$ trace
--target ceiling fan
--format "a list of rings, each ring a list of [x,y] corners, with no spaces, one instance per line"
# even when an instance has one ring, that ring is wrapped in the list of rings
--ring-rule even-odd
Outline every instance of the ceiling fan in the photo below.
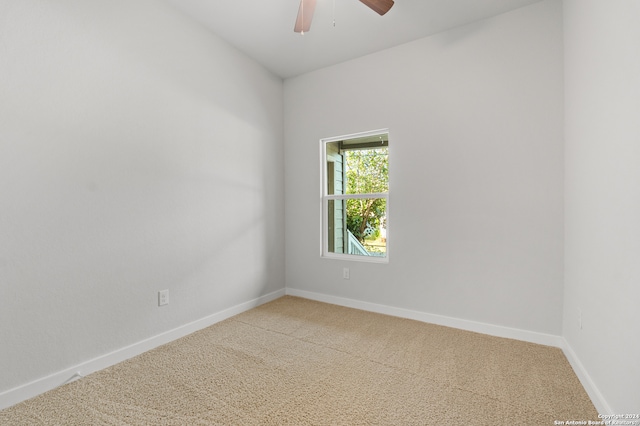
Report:
[[[298,14],[293,31],[302,34],[310,29],[312,19],[316,4],[316,0],[300,0],[300,4]],[[394,4],[394,0],[359,0],[364,4],[380,15],[382,16],[388,12]]]

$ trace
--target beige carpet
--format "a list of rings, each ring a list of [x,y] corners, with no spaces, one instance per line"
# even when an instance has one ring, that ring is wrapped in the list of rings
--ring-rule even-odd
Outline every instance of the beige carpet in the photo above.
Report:
[[[598,420],[596,411],[560,349],[386,316],[287,296],[0,412],[0,425],[553,425],[555,420]]]

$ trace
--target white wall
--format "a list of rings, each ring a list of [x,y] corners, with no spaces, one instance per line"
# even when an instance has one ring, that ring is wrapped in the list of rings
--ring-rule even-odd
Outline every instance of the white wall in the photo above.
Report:
[[[286,238],[287,256],[286,276],[288,288],[560,336],[562,324],[563,270],[563,73],[562,3],[551,0],[285,81]],[[388,265],[320,259],[319,232],[319,139],[386,127],[390,128],[390,261]],[[351,280],[342,280],[342,266],[351,267]]]
[[[566,105],[565,109],[566,123],[565,129],[566,211],[565,254],[566,266],[563,334],[613,413],[640,413],[640,223],[640,24],[640,2],[633,0],[564,0]],[[580,310],[582,314],[582,330],[579,325]]]
[[[283,152],[283,82],[211,34],[158,1],[94,0],[0,0],[0,393],[39,378],[284,287]],[[157,307],[157,290],[170,289],[170,306]]]

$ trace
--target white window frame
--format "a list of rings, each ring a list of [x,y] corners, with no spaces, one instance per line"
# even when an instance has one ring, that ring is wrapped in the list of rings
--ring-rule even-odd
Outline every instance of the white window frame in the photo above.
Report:
[[[376,263],[388,263],[390,255],[389,234],[390,236],[390,208],[389,195],[391,190],[390,177],[389,178],[389,187],[387,193],[343,194],[327,195],[328,186],[327,175],[327,161],[326,148],[329,143],[383,134],[386,134],[390,141],[390,133],[388,128],[370,131],[320,139],[320,169],[321,173],[320,186],[320,203],[321,215],[320,238],[320,249],[321,257],[329,259],[343,260]],[[368,256],[329,252],[328,229],[328,201],[333,200],[362,199],[364,198],[384,198],[386,202],[386,254],[384,257],[378,256]],[[389,147],[389,158],[391,158],[390,149]]]

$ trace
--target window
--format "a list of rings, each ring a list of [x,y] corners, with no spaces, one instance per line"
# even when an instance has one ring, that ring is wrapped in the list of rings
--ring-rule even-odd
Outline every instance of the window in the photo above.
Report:
[[[389,142],[388,131],[383,130],[321,140],[322,164],[322,255],[325,257],[384,262],[388,260],[388,197],[389,192],[388,167],[389,158],[388,151]]]

